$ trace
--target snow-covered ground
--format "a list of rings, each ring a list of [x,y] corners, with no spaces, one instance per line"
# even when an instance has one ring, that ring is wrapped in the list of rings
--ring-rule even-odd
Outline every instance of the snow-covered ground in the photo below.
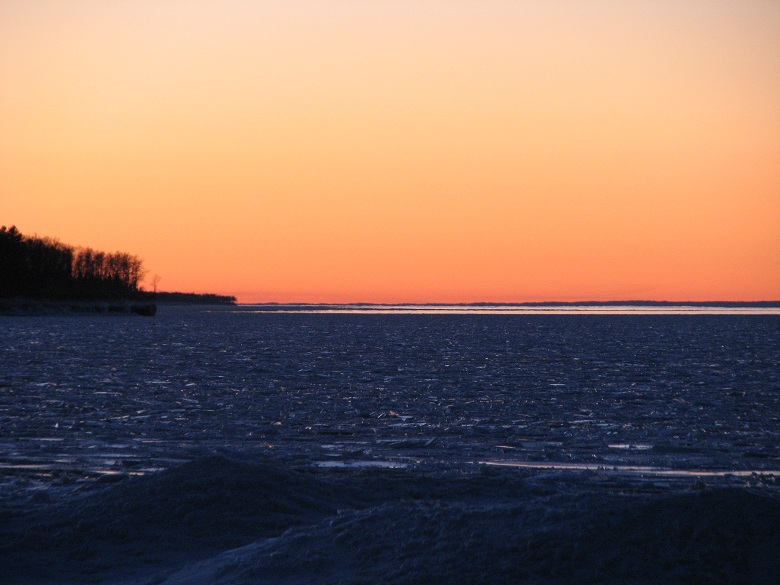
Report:
[[[776,583],[780,581],[780,322],[778,315],[514,315],[297,314],[163,307],[154,320],[121,316],[13,317],[0,320],[0,583],[221,583]]]

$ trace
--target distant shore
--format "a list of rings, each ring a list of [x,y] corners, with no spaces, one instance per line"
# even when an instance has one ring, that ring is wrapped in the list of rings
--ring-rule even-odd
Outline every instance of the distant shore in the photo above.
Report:
[[[161,304],[172,304],[201,305],[205,304],[212,305],[232,305],[236,304],[237,300],[235,296],[222,295],[207,293],[162,292],[142,292],[141,294],[145,298]]]
[[[363,307],[496,307],[640,307],[715,307],[738,308],[780,308],[780,300],[768,301],[656,301],[627,300],[623,301],[549,301],[527,302],[466,302],[460,303],[454,302],[406,303],[402,302],[393,303],[352,302],[340,303],[272,302],[250,303],[237,303],[247,306],[270,307],[268,308],[293,306],[300,307],[332,307],[336,306]]]
[[[513,303],[466,303],[465,306],[549,306],[554,307],[559,306],[563,307],[572,306],[653,306],[664,307],[668,306],[719,307],[769,308],[780,307],[780,300],[770,301],[661,301],[636,300],[627,300],[623,301],[576,301],[568,302],[556,301]]]

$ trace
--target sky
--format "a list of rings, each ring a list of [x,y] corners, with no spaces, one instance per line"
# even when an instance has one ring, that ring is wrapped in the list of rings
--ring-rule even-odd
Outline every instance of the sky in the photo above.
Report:
[[[0,8],[0,225],[16,225],[23,234],[57,237],[65,243],[138,255],[161,290],[233,294],[242,302],[498,302],[604,300],[780,300],[780,2],[768,0],[445,0],[287,0],[280,2],[225,0],[2,0]]]

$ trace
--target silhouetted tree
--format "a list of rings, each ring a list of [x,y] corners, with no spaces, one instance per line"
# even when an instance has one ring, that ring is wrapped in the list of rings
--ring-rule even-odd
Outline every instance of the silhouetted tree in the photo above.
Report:
[[[0,229],[0,296],[11,296],[15,294],[19,294],[18,290],[26,278],[25,272],[26,258],[24,238],[15,226],[8,228],[4,226]]]
[[[73,249],[56,240],[51,239],[27,238],[26,242],[27,254],[27,294],[37,293],[36,296],[59,297],[67,295],[70,287],[73,253]]]
[[[138,257],[120,252],[109,254],[89,248],[74,248],[51,238],[24,237],[16,227],[0,227],[0,297],[21,296],[59,298],[78,296],[94,298],[106,296],[119,296],[137,293],[144,273],[142,262]]]

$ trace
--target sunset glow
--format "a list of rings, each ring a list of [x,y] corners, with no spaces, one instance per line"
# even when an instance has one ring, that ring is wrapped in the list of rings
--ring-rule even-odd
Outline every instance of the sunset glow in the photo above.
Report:
[[[702,1],[303,1],[3,0],[0,9],[0,225],[110,251],[119,250],[141,256],[150,276],[160,274],[160,289],[235,294],[241,302],[514,302],[548,300],[780,300],[780,3],[760,0]]]

